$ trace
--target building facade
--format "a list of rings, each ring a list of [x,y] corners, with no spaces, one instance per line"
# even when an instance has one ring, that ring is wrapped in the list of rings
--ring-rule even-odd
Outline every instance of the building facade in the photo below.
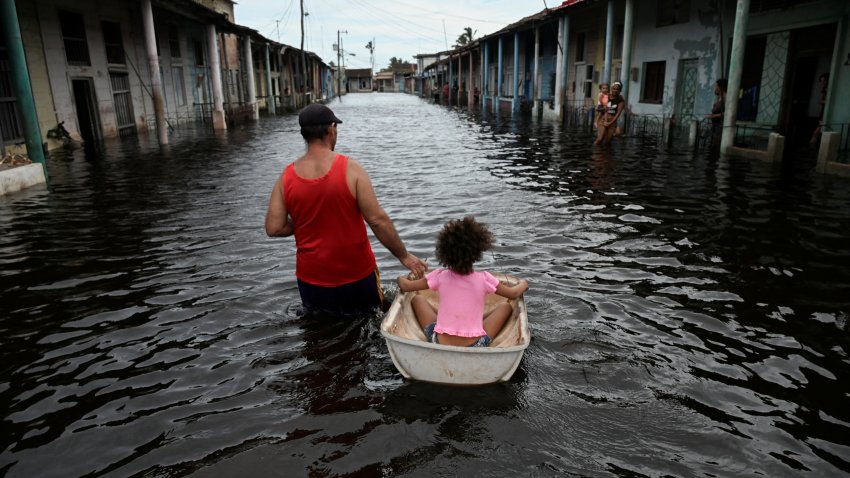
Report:
[[[309,102],[325,100],[332,95],[331,69],[317,55],[268,40],[253,30],[233,23],[233,2],[226,0],[119,0],[112,2],[65,0],[16,1],[17,13],[35,107],[42,141],[49,149],[66,143],[59,133],[63,127],[74,141],[95,142],[105,138],[157,129],[161,142],[168,137],[160,132],[189,122],[207,124],[220,130],[235,122],[257,118],[261,109],[270,113],[299,108]],[[0,41],[0,139],[5,150],[23,142],[22,114],[12,82],[5,41]]]

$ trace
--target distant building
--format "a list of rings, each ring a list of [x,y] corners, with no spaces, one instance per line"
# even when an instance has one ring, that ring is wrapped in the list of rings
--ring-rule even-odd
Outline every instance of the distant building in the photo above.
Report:
[[[372,72],[371,68],[364,69],[347,69],[346,72],[348,92],[372,92],[374,84]]]
[[[396,91],[393,80],[394,76],[392,71],[381,71],[376,74],[375,79],[378,91],[383,92],[392,92]]]
[[[405,64],[401,65],[394,65],[392,68],[392,79],[394,87],[394,91],[399,92],[414,93],[416,90],[415,80],[417,68],[417,64]]]

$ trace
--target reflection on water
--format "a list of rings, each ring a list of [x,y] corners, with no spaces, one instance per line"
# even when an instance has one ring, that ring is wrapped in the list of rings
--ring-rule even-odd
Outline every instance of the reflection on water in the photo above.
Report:
[[[331,105],[342,120],[338,149],[366,165],[381,199],[411,251],[433,259],[433,237],[446,220],[472,214],[490,225],[499,243],[480,266],[529,278],[528,304],[533,341],[511,382],[480,388],[443,387],[403,380],[393,366],[379,331],[380,315],[349,319],[301,315],[295,281],[293,241],[265,238],[262,227],[268,193],[284,165],[303,151],[294,115],[271,118],[218,135],[199,129],[175,131],[169,153],[163,155],[148,136],[108,142],[99,156],[78,151],[51,155],[51,191],[32,189],[0,199],[0,355],[0,401],[5,411],[0,473],[9,476],[262,476],[284,472],[287,476],[476,476],[485,468],[503,476],[834,476],[850,472],[848,313],[850,309],[850,181],[816,175],[809,169],[719,158],[623,139],[608,149],[593,149],[591,134],[562,130],[559,125],[439,107],[403,94],[351,94]],[[389,294],[402,267],[385,249],[374,246]]]

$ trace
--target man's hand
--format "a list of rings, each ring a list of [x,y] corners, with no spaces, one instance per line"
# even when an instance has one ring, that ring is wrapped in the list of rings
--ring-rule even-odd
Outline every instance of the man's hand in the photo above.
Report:
[[[426,262],[412,254],[408,252],[404,257],[400,259],[401,263],[412,272],[413,276],[417,279],[422,278],[427,270],[427,266]]]

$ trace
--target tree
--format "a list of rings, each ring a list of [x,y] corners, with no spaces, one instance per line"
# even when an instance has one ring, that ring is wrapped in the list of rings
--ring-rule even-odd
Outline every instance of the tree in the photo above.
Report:
[[[411,65],[411,63],[407,61],[403,61],[400,59],[395,57],[391,57],[390,59],[390,63],[388,67],[382,70],[383,71],[391,71],[394,67],[399,66],[406,66]]]
[[[472,27],[465,27],[464,32],[460,35],[456,41],[455,47],[465,46],[473,41],[475,34],[477,34],[477,30],[473,31]]]
[[[370,51],[370,59],[372,70],[374,70],[374,55],[375,45],[374,47],[373,41],[369,41],[366,45],[366,49]]]

